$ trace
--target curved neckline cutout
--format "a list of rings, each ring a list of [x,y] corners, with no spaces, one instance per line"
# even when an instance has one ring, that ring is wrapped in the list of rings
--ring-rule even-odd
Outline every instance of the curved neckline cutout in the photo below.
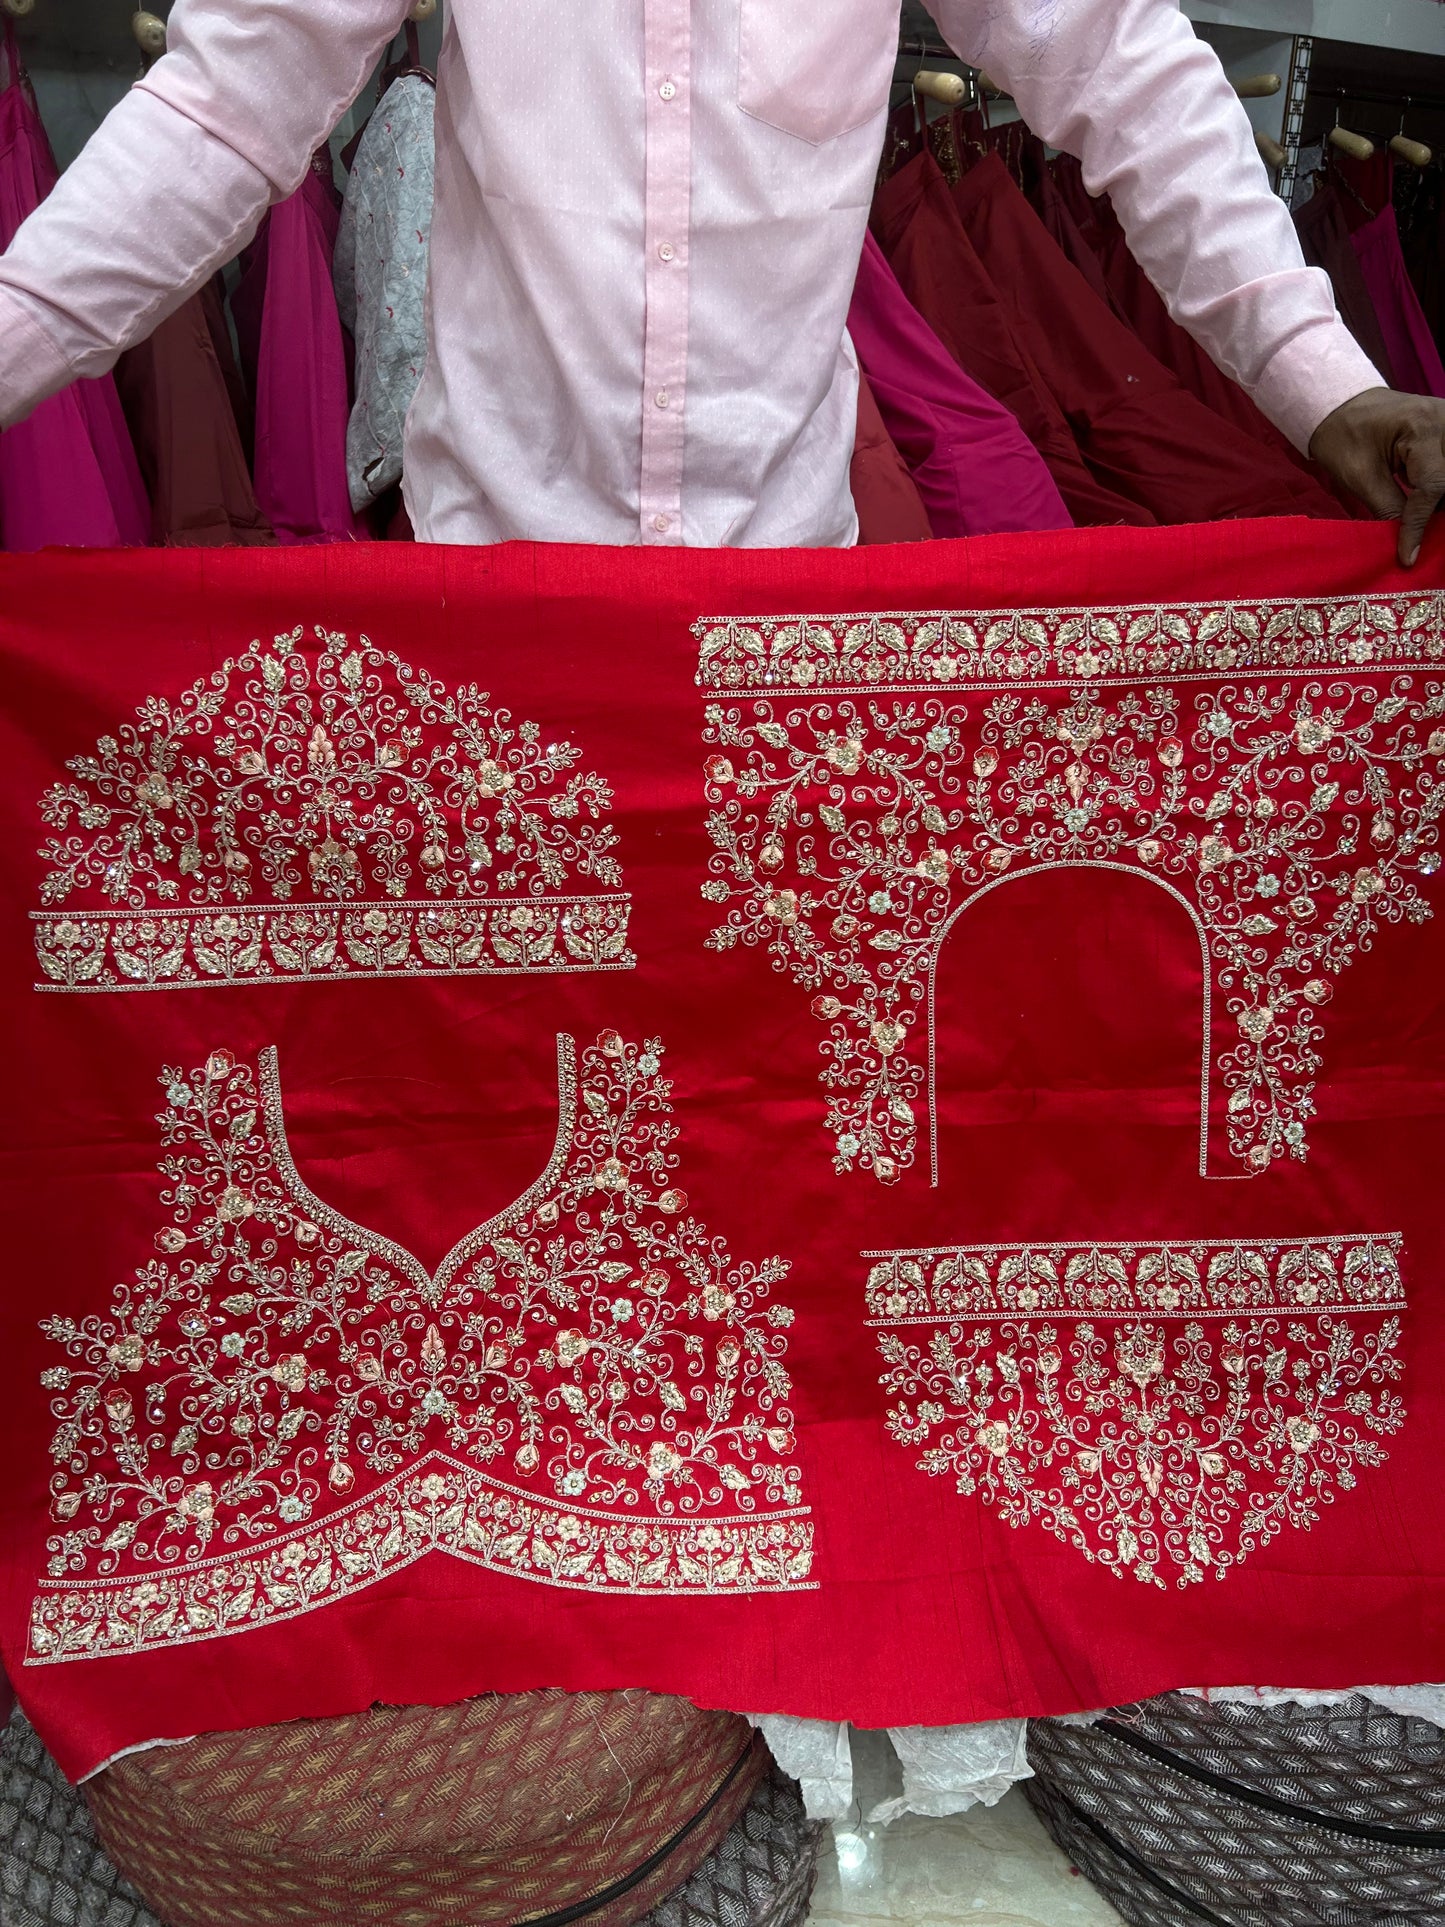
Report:
[[[517,1198],[463,1236],[445,1255],[434,1272],[404,1246],[353,1220],[321,1199],[302,1177],[294,1161],[287,1130],[277,1047],[265,1046],[258,1060],[261,1104],[267,1138],[279,1178],[294,1204],[320,1225],[407,1274],[420,1287],[428,1303],[437,1303],[454,1273],[491,1239],[531,1209],[555,1184],[571,1153],[577,1117],[577,1044],[571,1034],[557,1034],[557,1125],[552,1151],[543,1171]]]

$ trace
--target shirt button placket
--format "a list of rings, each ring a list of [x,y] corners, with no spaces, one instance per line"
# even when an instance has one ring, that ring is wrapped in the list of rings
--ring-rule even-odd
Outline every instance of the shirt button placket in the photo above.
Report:
[[[687,262],[692,168],[690,96],[691,50],[691,0],[644,0],[646,69],[645,308],[641,438],[641,540],[681,542],[685,534],[682,497],[689,296]]]

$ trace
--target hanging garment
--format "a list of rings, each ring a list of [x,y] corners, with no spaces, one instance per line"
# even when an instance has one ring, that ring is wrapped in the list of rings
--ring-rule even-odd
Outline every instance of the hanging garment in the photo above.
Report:
[[[426,361],[426,297],[428,256],[435,187],[435,83],[415,72],[395,80],[368,124],[354,157],[344,198],[334,268],[338,308],[356,346],[355,400],[347,430],[347,466],[352,508],[360,513],[401,480],[404,425]]]
[[[1382,328],[1350,239],[1350,224],[1339,189],[1325,179],[1312,197],[1293,214],[1306,260],[1327,272],[1333,287],[1338,310],[1354,338],[1389,385],[1396,385]]]
[[[951,192],[971,240],[996,286],[1012,325],[1069,421],[1088,467],[1101,482],[1136,501],[1162,523],[1179,523],[1297,513],[1339,517],[1338,506],[1291,462],[1274,455],[1206,407],[1154,358],[1071,268],[996,154],[968,172]]]
[[[534,1688],[668,1690],[701,1705],[899,1728],[1072,1712],[1203,1680],[1358,1682],[1362,1623],[1381,1685],[1436,1675],[1445,1569],[1445,1397],[1431,1363],[1444,1343],[1445,931],[1439,797],[1445,529],[1403,573],[1390,528],[1296,520],[789,553],[398,549],[51,557],[0,560],[0,1058],[0,1180],[8,1285],[0,1300],[0,1650],[29,1715],[72,1775],[153,1739]]]
[[[880,187],[873,203],[871,229],[907,298],[966,374],[1009,410],[1042,456],[1069,513],[1079,524],[1151,523],[1154,519],[1145,508],[1098,482],[1084,462],[1069,423],[1015,333],[1000,298],[966,234],[945,179],[931,152],[920,153]]]
[[[347,472],[347,434],[351,403],[347,352],[333,286],[333,256],[340,220],[340,202],[332,182],[329,149],[319,151],[300,190],[271,209],[242,258],[242,276],[230,299],[244,368],[255,406],[254,482],[257,504],[282,545],[366,539],[366,530],[353,514]]]
[[[1044,463],[1013,415],[963,373],[905,296],[871,233],[866,239],[848,329],[886,429],[908,464],[933,533],[940,538],[1015,530],[1071,527],[1072,522]]]
[[[1406,268],[1393,204],[1388,200],[1376,217],[1354,230],[1350,239],[1386,344],[1386,352],[1397,384],[1408,391],[1445,399],[1445,366]]]
[[[151,540],[158,546],[263,546],[276,538],[257,506],[234,397],[242,390],[217,282],[211,282],[159,326],[146,342],[122,356],[115,368],[115,380],[151,501]]]
[[[884,422],[866,376],[860,373],[858,434],[850,472],[850,482],[859,524],[858,540],[861,546],[931,539],[932,531],[918,488]]]
[[[112,381],[108,376],[77,383],[51,398],[24,422],[0,434],[0,546],[14,552],[54,545],[105,547],[140,545],[148,540],[150,516],[141,475]],[[5,82],[0,91],[0,252],[9,245],[21,224],[47,196],[59,177],[54,158],[20,63],[13,23],[6,15],[4,45]]]
[[[1080,246],[1093,258],[1103,280],[1105,298],[1158,362],[1170,370],[1190,393],[1263,446],[1284,455],[1308,471],[1309,464],[1257,409],[1243,389],[1219,368],[1189,333],[1172,319],[1161,296],[1134,257],[1108,198],[1089,196],[1078,161],[1061,153],[1051,165],[1036,166],[1029,181],[1030,200],[1073,264]]]

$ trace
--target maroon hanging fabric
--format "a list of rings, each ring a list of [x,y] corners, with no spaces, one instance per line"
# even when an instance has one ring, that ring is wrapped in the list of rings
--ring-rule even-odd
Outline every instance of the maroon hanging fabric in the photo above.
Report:
[[[1346,212],[1347,203],[1337,188],[1325,180],[1308,201],[1295,211],[1294,220],[1306,260],[1329,274],[1340,314],[1361,348],[1369,356],[1387,384],[1394,385],[1394,374],[1382,329],[1350,239],[1351,222]]]
[[[152,503],[152,541],[159,546],[266,546],[276,539],[257,505],[232,392],[240,387],[217,283],[211,282],[161,324],[148,340],[120,357],[114,376]]]
[[[929,540],[933,533],[918,488],[886,427],[866,375],[860,374],[857,434],[850,470],[850,483],[859,522],[858,541],[861,546]]]
[[[53,545],[104,547],[143,545],[149,537],[150,512],[140,471],[111,377],[77,382],[39,406],[26,420],[0,434],[0,547],[22,552]],[[12,20],[6,15],[4,39],[5,82],[0,89],[0,252],[8,247],[22,221],[40,204],[59,178],[56,163],[22,69]]]
[[[924,151],[881,186],[874,200],[871,228],[907,297],[965,372],[1011,412],[1045,460],[1069,513],[1080,524],[1152,524],[1149,510],[1098,481],[1086,465],[1065,415],[1019,340],[997,292],[966,233],[950,195],[948,184],[931,153]]]
[[[1380,325],[1396,381],[1405,391],[1445,398],[1445,366],[1406,268],[1394,206],[1389,200],[1373,219],[1355,229],[1350,239]]]
[[[1168,523],[1299,513],[1335,518],[1340,510],[1310,479],[1209,410],[1151,355],[1069,265],[999,158],[993,154],[964,176],[952,191],[966,228],[1004,302],[1011,323],[1074,428],[1082,454],[1097,477]]]

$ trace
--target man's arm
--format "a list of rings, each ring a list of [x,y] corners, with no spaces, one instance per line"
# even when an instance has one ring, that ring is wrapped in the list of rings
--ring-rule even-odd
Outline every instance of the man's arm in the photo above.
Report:
[[[938,22],[960,54],[1012,90],[1025,121],[1046,141],[1079,157],[1090,190],[1110,193],[1134,254],[1175,316],[1301,450],[1308,451],[1382,516],[1401,516],[1400,557],[1413,562],[1430,515],[1445,492],[1445,404],[1394,394],[1339,320],[1328,277],[1305,264],[1288,211],[1269,186],[1248,119],[1211,48],[1196,36],[1174,0],[932,0]]]
[[[299,187],[313,152],[359,92],[383,48],[403,22],[410,0],[177,0],[169,20],[168,53],[113,111],[40,209],[24,223],[0,264],[0,427],[16,422],[76,377],[103,374],[123,349],[144,337],[252,236],[267,206]]]

